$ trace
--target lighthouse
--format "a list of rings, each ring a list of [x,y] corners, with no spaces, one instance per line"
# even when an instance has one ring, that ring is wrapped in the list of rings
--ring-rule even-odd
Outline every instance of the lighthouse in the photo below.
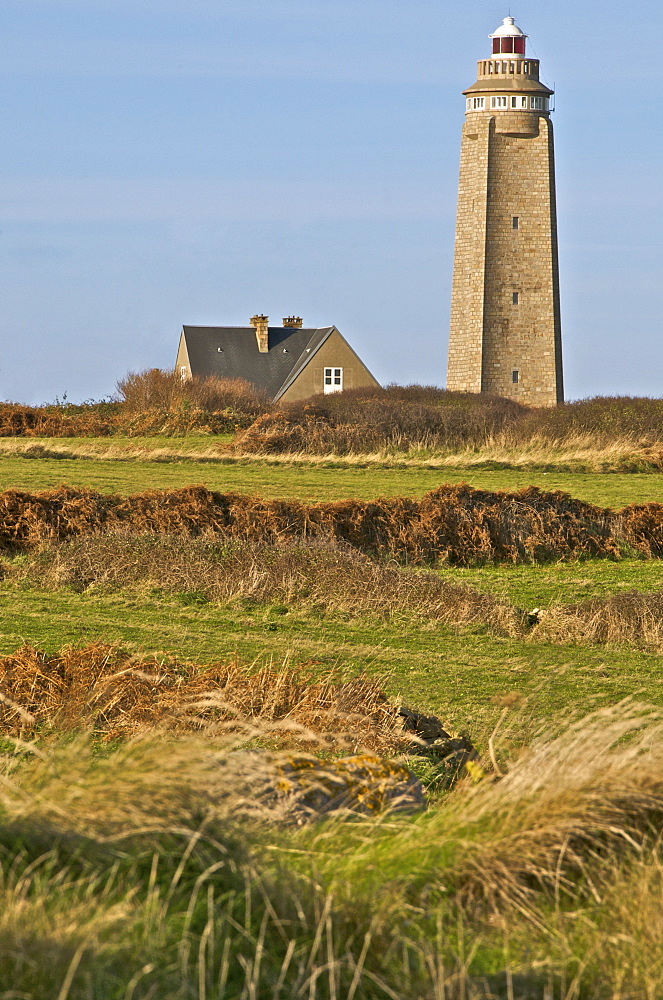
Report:
[[[447,383],[449,390],[497,394],[536,406],[552,406],[563,401],[562,361],[553,139],[550,103],[553,91],[539,81],[539,60],[526,55],[527,37],[510,15],[490,37],[492,54],[478,61],[477,81],[465,91],[465,120],[462,131]]]

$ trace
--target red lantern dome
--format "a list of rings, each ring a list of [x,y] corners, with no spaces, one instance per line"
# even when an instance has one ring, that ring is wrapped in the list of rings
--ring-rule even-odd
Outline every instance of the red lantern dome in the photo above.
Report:
[[[495,55],[506,54],[524,57],[526,48],[526,34],[516,25],[513,17],[509,16],[503,19],[503,23],[491,36],[493,46],[492,50]]]

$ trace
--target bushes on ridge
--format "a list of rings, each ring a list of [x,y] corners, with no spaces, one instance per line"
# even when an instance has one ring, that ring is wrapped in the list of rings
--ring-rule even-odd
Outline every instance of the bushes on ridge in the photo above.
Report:
[[[412,564],[434,563],[440,560],[462,566],[490,562],[534,563],[585,556],[619,558],[622,546],[629,545],[646,557],[663,556],[663,504],[630,505],[618,513],[574,499],[559,491],[547,493],[532,487],[513,493],[477,490],[465,485],[444,485],[418,499],[398,497],[370,501],[354,500],[309,504],[296,500],[267,500],[230,493],[224,495],[199,486],[173,491],[152,491],[127,497],[65,487],[33,493],[9,489],[0,495],[0,550],[23,551],[38,546],[40,542],[109,531],[197,536],[207,534],[267,543],[317,538],[346,543],[363,552]]]
[[[387,388],[355,389],[285,405],[277,411],[263,414],[247,431],[239,434],[234,443],[236,450],[260,454],[291,453],[335,454],[368,453],[385,450],[406,451],[413,448],[444,449],[479,445],[511,427],[527,411],[520,404],[502,397],[452,392],[424,386],[391,386]]]

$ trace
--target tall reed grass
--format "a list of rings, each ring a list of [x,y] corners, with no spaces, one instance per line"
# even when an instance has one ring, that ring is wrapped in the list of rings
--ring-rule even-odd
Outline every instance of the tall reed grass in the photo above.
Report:
[[[120,744],[111,753],[99,754],[89,739],[5,747],[0,778],[0,980],[6,997],[124,1000],[129,997],[268,998],[462,1000],[648,1000],[663,992],[660,907],[661,865],[658,833],[663,815],[663,724],[657,711],[627,702],[561,729],[551,721],[551,731],[513,761],[502,779],[473,786],[462,784],[422,816],[328,821],[314,828],[287,831],[233,809],[244,776],[233,770],[234,756],[220,738],[150,738]]]

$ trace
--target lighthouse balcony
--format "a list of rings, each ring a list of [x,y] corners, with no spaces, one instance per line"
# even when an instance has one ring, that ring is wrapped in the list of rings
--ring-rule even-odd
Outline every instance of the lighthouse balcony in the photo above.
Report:
[[[471,96],[466,99],[466,112],[501,111],[539,111],[546,112],[550,110],[548,96],[543,96],[524,94],[508,94],[510,95]]]
[[[524,77],[535,80],[539,80],[539,59],[484,59],[478,61],[478,78],[499,75]]]

